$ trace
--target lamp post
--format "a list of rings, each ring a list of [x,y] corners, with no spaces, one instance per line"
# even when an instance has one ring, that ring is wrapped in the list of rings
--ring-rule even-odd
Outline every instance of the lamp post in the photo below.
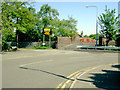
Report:
[[[86,6],[86,8],[91,7],[95,7],[96,9],[96,47],[97,45],[97,39],[98,27],[97,20],[98,22],[98,7],[96,6]]]

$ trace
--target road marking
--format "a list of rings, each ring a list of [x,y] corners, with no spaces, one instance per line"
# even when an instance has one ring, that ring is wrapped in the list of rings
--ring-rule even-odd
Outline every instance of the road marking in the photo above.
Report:
[[[90,71],[97,68],[101,66],[101,65],[97,66],[96,66],[87,70],[81,74],[77,77],[76,78],[79,78],[83,75],[89,71]],[[77,80],[78,79],[75,79],[71,85],[70,88],[73,88],[74,85]]]
[[[72,82],[72,84],[70,85],[70,88],[72,88],[77,80],[77,78],[80,78],[81,76],[90,71],[92,70],[95,69],[101,66],[104,66],[104,65],[112,65],[113,63],[112,64],[103,64],[103,65],[97,65],[98,66],[88,67],[88,68],[86,68],[79,70],[74,73],[70,74],[68,77],[73,76],[73,77],[70,78],[70,79],[74,79],[74,81]],[[61,83],[57,87],[56,89],[58,88],[60,88],[60,85],[63,90],[66,87],[66,84],[68,84],[71,80],[68,80],[64,83],[64,82]],[[118,64],[118,63],[114,63],[114,64]],[[79,72],[78,74],[75,73]],[[84,71],[83,73],[81,71]],[[80,74],[81,72],[82,74]],[[74,74],[75,76],[73,76]],[[76,74],[76,75],[75,74]],[[78,76],[78,77],[77,77]]]
[[[60,87],[63,83],[64,82],[60,83],[57,87],[57,88],[61,88]],[[56,88],[56,90],[57,90],[57,89]]]
[[[119,61],[118,63],[113,63],[107,65],[109,65],[120,64]]]
[[[66,77],[69,78],[71,77],[80,71],[77,71],[73,73]],[[61,85],[65,83],[64,82],[60,83],[57,87],[58,88],[60,88],[60,86],[63,86]],[[68,81],[69,81],[69,80],[68,79]],[[70,81],[71,81],[71,80],[70,79]]]
[[[107,64],[99,65],[87,70],[88,71],[84,72],[79,76],[77,78],[79,78],[86,73],[92,70],[100,67],[101,66],[108,65],[119,64],[117,63],[113,63],[111,64]],[[73,88],[74,85],[77,80],[78,79],[75,79],[72,84],[71,83],[70,89]]]
[[[63,84],[64,85],[60,88],[65,88],[66,84],[67,83]]]
[[[29,63],[20,65],[20,67],[25,67],[23,66],[29,65],[36,64],[44,62],[50,62],[54,60],[48,60],[46,61],[42,61]]]
[[[26,58],[32,57],[43,56],[41,55],[38,55],[34,56],[27,56],[17,57],[19,56],[12,58],[8,58],[4,60],[9,60],[13,59],[11,60],[15,59]]]
[[[83,71],[83,70],[88,70],[88,69],[91,69],[91,67],[88,67],[89,68],[82,69],[75,72],[71,74],[66,78],[75,79],[81,73],[81,71]],[[61,85],[61,88],[65,88],[66,84],[69,83],[71,80],[68,80],[66,82],[63,82],[58,85],[57,88],[60,88]],[[76,73],[77,73],[77,74]],[[75,74],[76,74],[76,75]],[[74,75],[75,75],[75,76]],[[73,77],[72,77],[73,76]],[[71,78],[70,77],[71,77]]]
[[[66,77],[69,78],[79,72],[80,71],[77,71],[73,73]]]
[[[65,88],[66,84],[67,84],[72,80],[67,80],[63,85],[61,88]],[[73,77],[71,79],[75,79],[74,80],[76,79],[74,77],[76,77],[82,72],[80,72],[77,74]]]

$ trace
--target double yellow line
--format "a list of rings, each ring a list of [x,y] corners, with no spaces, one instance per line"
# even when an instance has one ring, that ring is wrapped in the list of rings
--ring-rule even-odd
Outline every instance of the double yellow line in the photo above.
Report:
[[[69,76],[66,77],[70,79],[64,82],[60,83],[55,90],[57,90],[60,89],[63,90],[64,88],[70,88],[71,85],[72,85],[73,82],[75,81],[76,78],[79,77],[81,74],[97,68],[103,65],[97,65],[98,66],[88,67],[88,68],[84,68],[84,69],[79,70],[69,75]],[[70,86],[69,87],[66,87],[67,84],[70,83]],[[72,81],[72,80],[74,80]],[[70,82],[71,82],[71,83]]]
[[[78,78],[89,71],[90,71],[97,68],[101,66],[108,65],[120,64],[120,63],[111,63],[107,64],[99,65],[96,66],[85,68],[77,71],[73,73],[66,77],[70,79],[65,82],[60,83],[55,90],[59,89],[63,90],[65,88],[70,88],[74,81],[76,81],[76,78]],[[66,85],[71,81],[72,81],[69,87],[66,87]],[[72,80],[73,78],[73,82]]]
[[[65,88],[67,84],[71,81],[75,79],[75,77],[76,77],[82,72],[78,71],[77,71],[73,73],[66,77],[70,79],[65,82],[60,83],[57,87],[56,90],[59,88],[63,89],[64,88]]]

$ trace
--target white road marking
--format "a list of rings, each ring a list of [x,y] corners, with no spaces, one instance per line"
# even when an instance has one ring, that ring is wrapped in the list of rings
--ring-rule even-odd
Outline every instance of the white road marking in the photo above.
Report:
[[[36,64],[44,62],[50,62],[54,60],[48,60],[46,61],[42,61],[29,63],[20,65],[20,67],[22,67],[28,65]]]
[[[70,89],[73,88],[73,87],[77,80],[77,78],[79,78],[86,73],[90,71],[99,67],[100,67],[100,65],[95,67],[94,67],[90,69],[89,69],[81,74],[76,78],[75,79],[70,87]]]

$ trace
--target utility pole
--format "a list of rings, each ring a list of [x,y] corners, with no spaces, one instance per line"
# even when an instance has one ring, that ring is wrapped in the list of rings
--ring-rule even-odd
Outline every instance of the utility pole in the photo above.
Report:
[[[95,7],[96,9],[96,47],[97,45],[97,40],[98,28],[98,21],[97,23],[98,19],[98,7],[96,6],[86,6],[86,8],[91,7]]]

